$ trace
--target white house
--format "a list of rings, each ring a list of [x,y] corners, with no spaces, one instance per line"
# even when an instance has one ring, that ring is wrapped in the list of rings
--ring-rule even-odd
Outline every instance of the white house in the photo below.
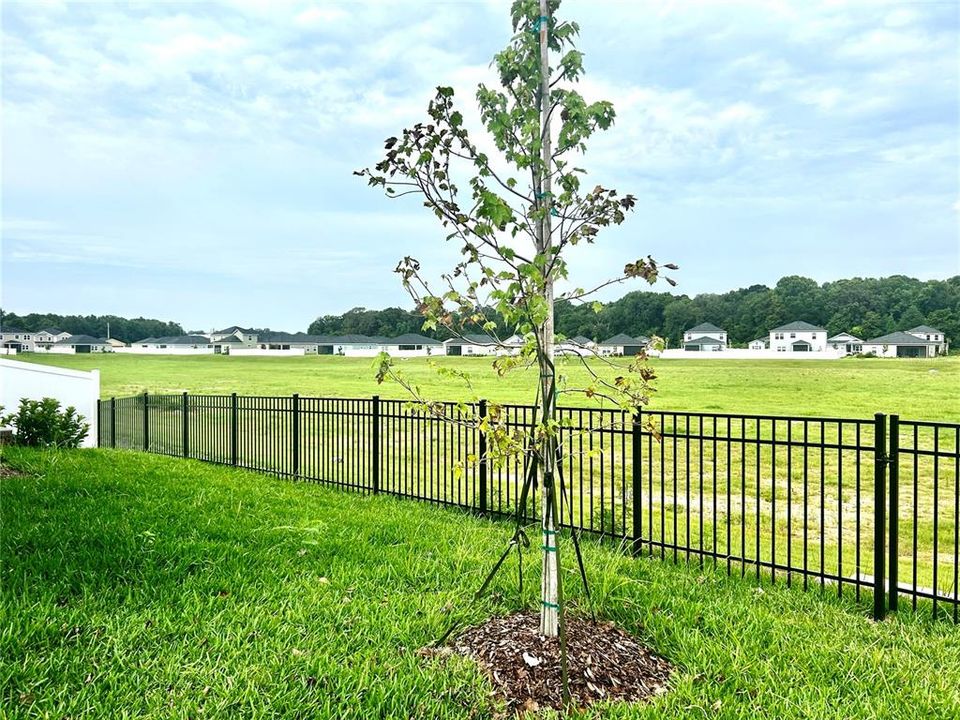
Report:
[[[690,351],[721,351],[725,349],[728,343],[728,335],[726,331],[710,323],[702,323],[685,331],[683,338],[683,349]]]
[[[925,325],[921,325],[905,331],[909,334],[925,340],[937,343],[936,354],[947,354],[949,349],[948,342],[944,334],[941,330]]]
[[[525,344],[526,340],[524,337],[517,334],[515,334],[501,342],[500,346],[496,351],[496,355],[514,355],[518,354]]]
[[[73,336],[55,343],[49,347],[48,352],[56,354],[76,354],[99,353],[110,352],[115,349],[105,340],[86,335],[73,335]]]
[[[585,356],[593,354],[597,344],[589,338],[581,335],[572,338],[566,339],[556,344],[555,349],[556,355],[574,355]]]
[[[245,344],[253,345],[257,343],[258,336],[254,330],[242,328],[238,326],[230,326],[230,327],[217,331],[212,332],[207,336],[210,340],[215,342],[224,340],[231,337],[235,337]]]
[[[478,334],[464,334],[463,336],[449,339],[443,342],[446,356],[478,356],[495,355],[500,345],[496,339],[488,335]]]
[[[35,350],[36,337],[36,333],[15,328],[5,328],[0,333],[0,346],[19,352],[28,352]]]
[[[898,331],[880,337],[865,341],[863,345],[863,352],[881,357],[897,357],[920,358],[933,357],[938,355],[938,341],[923,339],[913,334]]]
[[[214,354],[214,343],[205,336],[199,335],[187,335],[185,336],[172,336],[157,338],[147,338],[134,342],[128,347],[120,347],[112,348],[114,352],[130,354],[160,354],[183,355]]]
[[[748,344],[748,349],[753,350],[767,350],[767,342],[766,338],[759,338],[752,341]]]
[[[70,337],[71,333],[55,328],[46,328],[37,332],[34,338],[35,344],[38,349],[46,349],[55,343]]]
[[[849,333],[844,332],[831,337],[827,339],[828,347],[843,355],[860,354],[863,350],[863,341]]]
[[[380,350],[396,357],[410,357],[436,355],[441,355],[444,351],[444,345],[437,340],[413,333],[409,333],[397,337],[385,339],[380,345]]]
[[[337,336],[314,336],[317,342],[317,352],[321,355],[336,355],[352,357],[373,357],[381,353],[381,343],[386,341],[386,338],[373,337],[356,334]]]
[[[770,330],[769,336],[769,349],[781,352],[822,352],[827,349],[827,330],[803,321],[795,321]]]
[[[634,356],[646,350],[650,341],[649,337],[642,336],[632,337],[624,333],[620,333],[597,344],[596,348],[600,355],[605,356]]]

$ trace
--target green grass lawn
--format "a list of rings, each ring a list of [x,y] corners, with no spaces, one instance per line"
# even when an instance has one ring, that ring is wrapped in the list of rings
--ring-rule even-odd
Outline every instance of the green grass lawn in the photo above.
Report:
[[[856,417],[871,417],[875,412],[899,413],[903,418],[960,421],[960,355],[926,360],[894,359],[848,359],[837,361],[752,361],[656,360],[652,362],[658,376],[652,407],[665,410]],[[102,397],[121,396],[144,392],[236,393],[247,395],[278,395],[298,393],[304,396],[365,397],[375,394],[391,398],[406,398],[404,389],[394,384],[376,385],[371,359],[316,356],[297,358],[235,358],[219,356],[45,355],[24,354],[17,359],[80,369],[100,368]],[[499,380],[490,368],[490,358],[436,358],[438,364],[465,369],[473,376],[473,390],[438,376],[426,358],[399,360],[397,365],[431,397],[446,400],[485,398],[496,402],[532,403],[535,371],[519,371]],[[587,375],[575,360],[560,366],[572,384],[582,383]],[[574,406],[592,403],[577,395],[562,397],[561,404]]]
[[[492,715],[486,680],[466,662],[423,661],[413,652],[442,634],[453,613],[469,623],[534,604],[536,556],[528,555],[525,597],[517,598],[513,560],[481,603],[467,602],[510,533],[507,526],[409,501],[361,496],[214,466],[123,451],[41,452],[4,448],[4,458],[27,474],[0,479],[0,579],[0,716],[14,718],[184,717],[477,718]],[[847,595],[755,584],[706,569],[629,557],[592,543],[584,550],[599,612],[633,633],[678,666],[670,692],[647,706],[596,709],[584,717],[647,718],[948,718],[960,716],[960,629],[907,611],[878,625]],[[566,542],[566,588],[573,606],[584,606]]]

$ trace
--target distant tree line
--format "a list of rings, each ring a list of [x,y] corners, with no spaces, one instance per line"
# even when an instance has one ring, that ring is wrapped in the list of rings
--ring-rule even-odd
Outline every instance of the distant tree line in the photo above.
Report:
[[[556,308],[556,331],[568,337],[582,335],[598,340],[620,333],[631,335],[659,335],[677,347],[685,329],[707,321],[727,330],[732,344],[741,345],[765,335],[774,327],[798,319],[825,327],[831,335],[845,331],[866,339],[924,324],[939,328],[960,348],[960,275],[944,280],[922,281],[903,276],[846,279],[821,284],[801,276],[787,276],[772,287],[757,285],[720,294],[683,295],[638,291],[627,294],[595,311],[591,306],[559,302]],[[106,337],[108,322],[111,336],[128,343],[144,338],[185,334],[181,324],[153,319],[111,316],[38,314],[19,315],[0,311],[0,325],[35,332],[52,326],[71,333]],[[418,312],[397,307],[375,310],[357,307],[341,315],[324,315],[311,322],[307,332],[316,335],[356,334],[393,337],[411,332],[446,339],[450,334],[422,332],[423,318]],[[505,338],[513,331],[492,311],[484,311]],[[467,332],[481,332],[476,327]]]
[[[74,335],[87,335],[106,339],[108,324],[111,338],[127,342],[132,342],[145,338],[184,335],[184,330],[180,324],[153,319],[141,318],[130,319],[111,315],[102,316],[88,315],[65,315],[34,313],[20,315],[0,311],[0,323],[2,329],[11,328],[32,332],[36,332],[49,328],[56,328]]]
[[[684,330],[703,322],[709,322],[728,330],[731,344],[744,345],[754,339],[765,337],[772,328],[794,320],[803,320],[826,328],[830,335],[848,331],[864,340],[926,323],[943,330],[949,339],[960,344],[960,275],[944,280],[922,281],[904,276],[881,278],[853,278],[820,284],[809,278],[789,276],[779,280],[775,286],[756,285],[720,294],[701,294],[693,296],[637,291],[602,306],[598,312],[591,306],[558,302],[556,309],[556,331],[568,337],[582,335],[599,340],[621,333],[632,335],[658,335],[668,340],[671,346],[678,346]],[[393,336],[411,332],[432,335],[444,340],[443,334],[423,333],[421,316],[416,311],[397,308],[378,310],[355,308],[341,315],[328,315],[318,318],[309,327],[309,334],[355,334]],[[498,323],[499,333],[507,335],[513,331],[492,314],[487,314]]]

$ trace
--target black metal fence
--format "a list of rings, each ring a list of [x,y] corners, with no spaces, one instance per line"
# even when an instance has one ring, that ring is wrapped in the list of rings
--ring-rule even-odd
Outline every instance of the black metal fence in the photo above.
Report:
[[[957,619],[960,612],[960,424],[900,420],[896,415],[854,419],[647,411],[635,416],[615,409],[561,408],[561,512],[564,526],[628,543],[634,553],[725,567],[726,571],[793,585],[835,587],[837,593],[869,594],[878,619],[905,598],[915,609],[919,600],[930,602],[934,616]],[[105,447],[130,448],[236,466],[373,493],[384,493],[500,515],[516,514],[525,472],[521,458],[497,465],[486,459],[485,437],[469,422],[453,423],[421,413],[400,400],[217,395],[144,395],[100,401],[99,444]],[[535,418],[532,406],[501,406],[508,426],[529,427]],[[446,417],[467,421],[462,405],[447,403]],[[534,493],[521,513],[532,522],[538,517]],[[468,413],[486,413],[483,401]]]

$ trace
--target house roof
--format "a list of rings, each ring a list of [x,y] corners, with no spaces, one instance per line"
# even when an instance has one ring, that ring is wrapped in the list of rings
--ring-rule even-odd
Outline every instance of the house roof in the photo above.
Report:
[[[311,336],[312,340],[322,345],[333,344],[376,344],[384,340],[383,338],[377,338],[359,334],[347,334],[345,335],[317,336]]]
[[[455,337],[447,340],[442,344],[452,346],[475,345],[499,345],[498,341],[494,338],[490,336],[481,334],[464,334],[463,337]]]
[[[73,345],[101,345],[105,346],[108,344],[106,340],[100,338],[96,338],[88,335],[77,335],[61,340],[53,344],[66,346]]]
[[[248,329],[237,326],[232,326],[215,332],[212,334],[231,334],[235,332],[239,331],[245,334],[252,334],[255,332],[251,329]]]
[[[836,335],[828,338],[828,342],[834,342],[850,340],[857,342],[861,342],[863,341],[849,333],[840,333]]]
[[[582,335],[579,335],[572,338],[569,338],[563,342],[565,342],[584,347],[594,343],[591,339],[586,337]]]
[[[723,345],[720,341],[714,338],[706,336],[700,336],[684,342],[684,345]]]
[[[826,332],[825,329],[803,321],[794,321],[775,328],[769,332]]]
[[[640,338],[634,338],[624,333],[619,333],[599,343],[601,345],[617,346],[643,344],[639,342]]]
[[[909,333],[937,334],[942,334],[941,330],[925,325],[921,325],[910,329],[905,332]]]
[[[158,342],[161,342],[165,344],[184,345],[202,344],[203,345],[211,344],[211,341],[207,337],[198,335],[185,335],[183,336],[172,336],[158,339]]]
[[[51,335],[58,335],[65,332],[57,328],[43,328],[38,332],[43,332],[47,333]]]
[[[8,328],[2,328],[2,334],[22,334],[30,331],[25,331],[18,328]]]
[[[215,341],[208,341],[217,344],[243,344],[243,341],[235,336],[232,335]]]
[[[903,345],[933,345],[938,344],[933,341],[928,341],[901,331],[897,331],[874,339],[868,340],[866,344]]]
[[[437,340],[413,333],[408,333],[392,338],[386,339],[385,344],[394,345],[407,345],[411,344],[416,345],[440,345],[441,343]]]
[[[758,338],[751,341],[751,345],[753,343],[761,343],[766,344],[769,338],[763,337],[762,338]]]
[[[688,330],[685,332],[692,333],[725,332],[726,331],[710,323],[702,323]]]

